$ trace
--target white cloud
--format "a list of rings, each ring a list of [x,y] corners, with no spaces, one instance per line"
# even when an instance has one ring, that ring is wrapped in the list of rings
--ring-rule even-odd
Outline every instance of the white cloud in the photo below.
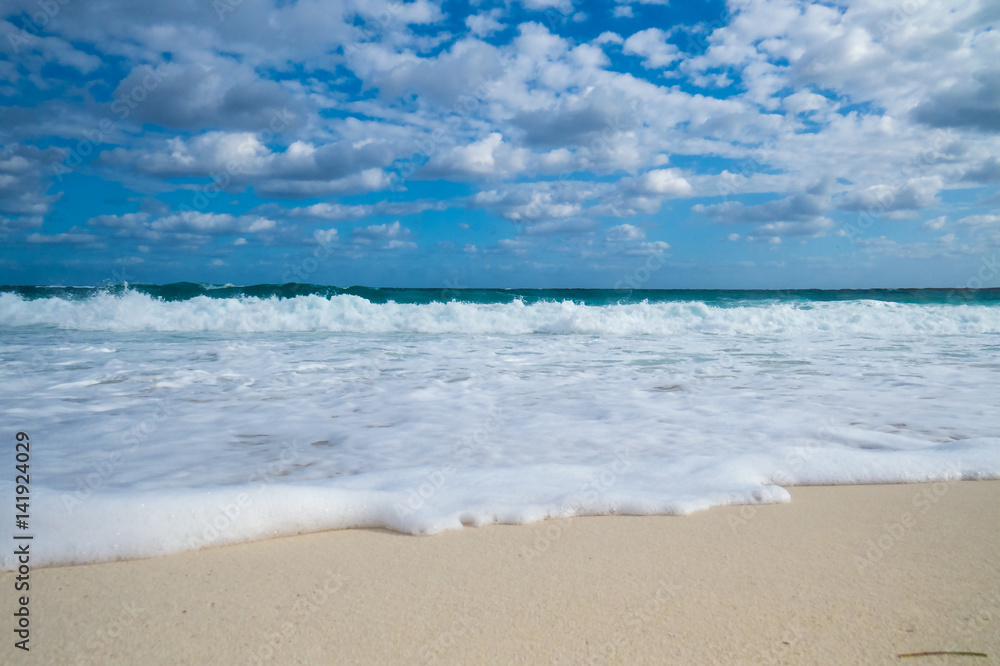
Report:
[[[993,227],[1000,227],[1000,214],[981,214],[962,217],[955,223],[960,226],[976,228]]]
[[[117,215],[103,215],[90,218],[85,224],[90,230],[103,229],[113,230],[113,238],[121,240],[132,240],[180,245],[192,248],[207,244],[213,237],[242,236],[249,234],[270,237],[280,230],[274,220],[258,215],[237,215],[202,212],[190,210],[154,216],[144,212]],[[240,245],[247,243],[244,238],[241,244],[238,237],[233,244]]]
[[[367,227],[356,229],[352,234],[354,238],[370,239],[398,238],[401,235],[408,235],[409,231],[401,226],[399,220],[391,224],[373,225]]]
[[[296,207],[286,210],[279,207],[271,208],[261,208],[260,211],[270,211],[279,212],[298,217],[310,217],[335,221],[355,220],[380,215],[402,216],[416,214],[429,210],[444,210],[454,203],[446,201],[424,200],[400,201],[399,202],[381,201],[371,204],[363,204],[349,205],[325,202],[303,207]]]
[[[643,66],[648,69],[658,69],[663,68],[680,59],[680,54],[676,46],[666,41],[668,34],[657,28],[648,28],[632,35],[625,40],[622,48],[623,53],[640,56],[643,60]]]
[[[939,203],[936,197],[943,185],[942,179],[936,176],[914,179],[897,186],[879,184],[849,193],[841,200],[839,207],[844,210],[857,211],[887,212],[906,210],[913,210],[930,207]]]
[[[33,76],[41,76],[41,70],[47,63],[54,63],[74,69],[84,74],[93,73],[101,64],[100,58],[92,54],[79,50],[67,40],[61,37],[41,34],[32,34],[40,32],[36,26],[29,32],[23,31],[21,27],[5,20],[0,20],[0,32],[3,36],[3,50],[14,53]],[[40,10],[43,6],[33,3],[20,9],[27,15],[34,17],[40,15],[47,18],[48,13]],[[3,13],[13,16],[19,9],[15,6],[6,6]],[[20,25],[31,25],[22,20]]]
[[[810,220],[773,222],[756,227],[752,235],[748,235],[748,240],[767,240],[772,242],[783,237],[795,236],[804,237],[815,237],[822,236],[834,226],[834,222],[827,218],[818,218]]]
[[[1000,132],[1000,72],[985,69],[972,73],[973,81],[963,81],[936,92],[919,104],[912,112],[917,120],[933,127],[946,127],[969,128],[986,132]]]
[[[643,240],[646,236],[644,230],[629,224],[622,224],[609,228],[606,232],[605,237],[607,241],[616,243],[639,240]]]
[[[231,58],[219,56],[206,57],[190,62],[171,62],[153,67],[146,65],[135,67],[118,85],[113,94],[115,101],[110,108],[118,117],[180,129],[207,129],[220,126],[257,131],[281,126],[282,131],[297,119],[288,107],[293,105],[293,92],[278,82],[261,77],[254,69]]]
[[[469,199],[469,206],[492,209],[503,218],[516,223],[525,223],[576,216],[583,212],[585,203],[600,195],[600,189],[591,184],[577,181],[549,182],[508,185],[501,189],[481,191]]]
[[[523,233],[528,236],[551,236],[555,235],[572,236],[591,233],[601,226],[597,221],[585,218],[564,218],[530,222],[523,227]]]
[[[313,236],[317,243],[324,247],[339,242],[338,229],[334,228],[324,230],[318,229],[314,231]]]
[[[292,142],[282,153],[273,151],[254,133],[207,132],[188,140],[173,138],[156,147],[135,150],[117,149],[102,153],[101,163],[111,166],[127,166],[146,174],[163,178],[190,176],[211,178],[218,188],[237,190],[253,185],[261,195],[282,198],[296,198],[377,191],[390,187],[393,178],[381,168],[392,162],[399,150],[387,141],[361,141],[341,140],[317,146],[305,141]]]
[[[635,246],[628,246],[624,249],[624,253],[638,255],[661,255],[669,251],[671,246],[667,243],[663,241],[654,241],[650,242],[642,242]]]
[[[800,90],[785,97],[781,101],[782,107],[790,112],[795,114],[813,112],[826,108],[830,104],[830,100],[822,95],[817,94],[807,90]]]
[[[126,229],[138,227],[144,225],[150,217],[149,213],[143,212],[118,215],[101,215],[89,219],[86,224],[90,227],[101,227],[119,229]]]
[[[465,146],[456,146],[433,157],[427,165],[418,172],[421,178],[433,179],[445,177],[466,180],[492,179],[509,177],[524,169],[529,151],[504,142],[503,135],[498,132],[493,132],[484,138]]]
[[[55,148],[40,149],[34,146],[14,143],[0,149],[0,232],[21,230],[38,226],[43,216],[49,213],[60,195],[47,193],[50,187],[48,180],[65,157],[65,151]]]
[[[520,0],[526,9],[537,11],[544,11],[554,9],[567,13],[572,10],[573,4],[572,0]]]
[[[694,192],[689,182],[683,177],[679,169],[660,169],[647,172],[634,180],[635,189],[641,193],[676,197],[688,196]]]
[[[815,191],[800,193],[754,206],[748,206],[736,201],[732,201],[708,205],[697,205],[692,208],[694,212],[706,215],[720,224],[738,224],[750,222],[764,222],[777,221],[806,222],[818,219],[831,207],[828,197]]]
[[[276,226],[275,222],[269,219],[255,216],[235,216],[224,214],[205,213],[190,211],[186,211],[156,219],[149,224],[149,228],[156,231],[183,232],[212,235],[231,235],[239,233],[255,233],[272,229]]]
[[[46,235],[38,233],[29,234],[26,238],[26,242],[34,244],[88,245],[96,245],[100,237],[95,234],[85,232],[77,227],[73,227],[69,231],[61,233]]]
[[[474,36],[481,37],[485,37],[490,35],[503,29],[504,25],[497,20],[502,13],[501,9],[497,8],[486,12],[467,16],[465,20],[465,25]]]
[[[766,223],[755,227],[753,233],[746,236],[748,240],[763,240],[774,243],[787,236],[812,237],[822,236],[835,225],[833,221],[824,215],[832,206],[828,193],[831,183],[824,181],[801,193],[749,207],[738,201],[731,201],[709,205],[696,205],[691,208],[695,213],[702,214],[723,225],[732,225],[754,223]]]
[[[592,42],[598,45],[611,44],[623,44],[624,40],[621,36],[614,32],[608,31],[604,31]]]
[[[391,250],[402,249],[417,249],[417,243],[408,240],[411,234],[410,230],[402,226],[398,220],[391,224],[374,225],[353,229],[351,236],[351,240],[354,245],[369,247],[373,249]]]

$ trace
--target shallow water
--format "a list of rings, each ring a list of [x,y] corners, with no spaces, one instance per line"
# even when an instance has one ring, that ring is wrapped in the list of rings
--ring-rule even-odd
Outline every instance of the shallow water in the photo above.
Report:
[[[598,513],[684,513],[718,504],[787,501],[782,484],[891,482],[1000,477],[1000,301],[987,292],[904,291],[854,292],[538,292],[393,290],[395,298],[299,285],[222,288],[193,285],[123,289],[11,289],[0,292],[0,410],[10,438],[19,429],[31,433],[32,529],[38,546],[34,563],[81,562],[143,556],[319,529],[375,525],[421,535],[471,525]],[[0,486],[13,505],[12,474]]]

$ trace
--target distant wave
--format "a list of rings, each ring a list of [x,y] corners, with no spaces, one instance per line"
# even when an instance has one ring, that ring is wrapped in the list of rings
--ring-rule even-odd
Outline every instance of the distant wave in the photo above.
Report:
[[[181,282],[163,285],[142,284],[95,287],[0,286],[0,293],[15,294],[27,299],[56,298],[79,300],[104,294],[119,295],[130,292],[142,293],[164,301],[181,301],[203,296],[218,299],[249,297],[286,299],[304,296],[357,296],[374,303],[428,304],[456,301],[481,304],[523,302],[527,304],[567,300],[588,305],[607,305],[649,302],[656,303],[697,301],[722,307],[761,303],[792,302],[829,302],[871,300],[899,303],[924,304],[1000,304],[1000,289],[959,289],[741,290],[613,289],[496,289],[447,287],[443,288],[381,288],[361,286],[341,287],[296,283],[241,286]]]
[[[832,335],[978,334],[1000,332],[1000,307],[993,305],[916,304],[874,300],[851,300],[761,299],[721,303],[698,300],[650,302],[645,301],[595,305],[575,300],[510,300],[503,302],[432,301],[423,303],[376,302],[357,295],[234,296],[221,298],[198,295],[182,300],[168,300],[129,288],[116,291],[93,290],[84,295],[62,294],[39,297],[10,292],[0,293],[0,327],[33,327],[120,332],[141,331],[296,332],[468,334],[502,334],[678,335],[692,332],[745,335],[770,335],[828,332]]]

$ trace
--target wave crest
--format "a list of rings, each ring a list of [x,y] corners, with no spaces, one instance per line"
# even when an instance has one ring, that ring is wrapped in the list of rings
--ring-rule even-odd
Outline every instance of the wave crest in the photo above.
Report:
[[[698,301],[588,305],[567,300],[526,303],[522,301],[482,304],[455,301],[414,304],[389,302],[375,303],[355,295],[317,296],[212,298],[201,296],[181,301],[165,301],[139,292],[127,291],[117,294],[99,293],[83,300],[58,297],[27,299],[12,293],[0,293],[0,327],[48,327],[73,330],[121,332],[161,331],[168,332],[285,332],[473,334],[521,335],[536,334],[639,335],[669,336],[695,332],[718,334],[768,335],[822,333],[838,335],[973,334],[1000,332],[1000,308],[980,305],[920,305],[873,301],[766,303],[733,307],[718,307]]]

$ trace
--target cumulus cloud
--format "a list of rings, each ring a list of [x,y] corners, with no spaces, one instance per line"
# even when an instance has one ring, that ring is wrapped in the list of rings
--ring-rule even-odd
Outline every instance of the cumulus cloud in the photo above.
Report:
[[[630,181],[629,185],[636,191],[644,194],[659,195],[670,197],[678,197],[689,196],[693,191],[691,185],[681,174],[680,169],[658,169],[647,172]]]
[[[752,241],[759,240],[765,240],[771,242],[776,242],[784,237],[817,237],[822,236],[834,226],[834,222],[826,217],[817,218],[799,221],[788,221],[774,222],[756,227],[752,234],[748,235],[748,239]]]
[[[962,226],[975,228],[1000,227],[1000,214],[994,214],[980,214],[967,216],[963,217],[956,222],[957,225]]]
[[[929,207],[938,204],[936,197],[943,184],[940,177],[928,177],[911,180],[899,186],[880,184],[847,193],[839,203],[839,209],[851,211],[887,212],[906,210],[915,210]]]
[[[278,229],[277,222],[268,218],[255,215],[237,215],[190,211],[182,211],[156,216],[143,212],[118,215],[103,215],[90,218],[85,225],[91,230],[104,228],[114,230],[114,238],[174,244],[180,243],[198,246],[209,242],[212,237],[239,236],[250,234],[267,236]]]
[[[376,88],[382,100],[393,101],[416,93],[423,102],[442,110],[468,114],[468,106],[477,106],[483,103],[482,97],[490,90],[493,81],[504,74],[504,59],[501,50],[477,38],[465,37],[433,57],[421,57],[415,53],[399,51],[386,45],[374,45],[348,57],[348,63],[354,73]],[[377,112],[385,113],[382,106]]]
[[[363,246],[370,246],[375,249],[389,250],[404,249],[417,249],[417,243],[408,240],[412,232],[401,225],[398,220],[391,224],[372,225],[354,229],[351,234],[351,240],[353,244]]]
[[[611,31],[604,31],[592,42],[598,45],[611,44],[622,44],[624,41],[622,37],[616,33]]]
[[[540,183],[542,184],[507,187],[502,190],[493,190],[481,191],[469,199],[469,206],[492,209],[505,219],[514,222],[527,222],[570,217],[580,213],[586,201],[593,196],[593,192],[571,183]]]
[[[519,113],[511,122],[522,131],[526,144],[530,146],[555,146],[562,147],[586,144],[603,132],[614,132],[618,130],[621,120],[622,109],[618,103],[602,91],[590,91],[583,95],[571,96],[563,99],[553,108]]]
[[[736,201],[732,201],[708,205],[695,205],[692,210],[707,216],[720,224],[739,224],[751,222],[804,222],[814,220],[830,209],[830,203],[828,198],[815,193],[806,192],[791,195],[783,198],[752,206],[748,206]]]
[[[645,232],[639,228],[629,224],[621,224],[608,229],[605,234],[605,239],[610,242],[616,243],[629,241],[642,240],[646,238]]]
[[[626,254],[647,255],[661,255],[667,252],[671,247],[666,241],[654,241],[650,242],[642,242],[634,246],[627,246],[624,251]]]
[[[100,215],[89,219],[86,224],[90,227],[100,227],[116,229],[132,229],[144,226],[150,217],[149,213],[141,212],[118,215]]]
[[[261,78],[252,68],[228,58],[217,57],[184,64],[172,62],[153,67],[141,66],[134,68],[118,85],[114,93],[115,100],[125,100],[115,106],[122,114],[129,110],[134,120],[184,130],[214,128],[239,129],[261,131],[274,126],[276,118],[282,118],[281,129],[287,128],[295,119],[288,106],[294,106],[291,92],[276,81]]]
[[[255,216],[236,216],[225,214],[204,213],[191,211],[187,211],[155,219],[149,224],[149,228],[157,231],[178,232],[185,232],[210,235],[232,235],[246,233],[253,233],[273,229],[276,225],[274,221],[269,219]]]
[[[986,132],[1000,132],[1000,72],[993,69],[975,72],[972,76],[972,80],[955,84],[931,96],[916,107],[913,112],[915,119],[932,127],[945,127],[968,128]]]
[[[595,220],[584,218],[567,218],[565,219],[553,219],[529,223],[523,227],[523,233],[529,236],[577,235],[591,233],[601,225]]]
[[[565,13],[567,13],[572,10],[573,4],[572,0],[521,0],[525,8],[536,11],[544,11],[553,9],[557,9]]]
[[[986,159],[980,163],[972,166],[963,174],[962,180],[967,181],[983,183],[1000,183],[1000,158],[994,156]]]
[[[465,146],[456,146],[442,153],[434,155],[431,159],[419,172],[419,176],[426,179],[449,178],[460,180],[486,180],[510,177],[523,169],[527,158],[528,151],[504,142],[503,135],[498,132],[493,132],[482,139]]]
[[[778,243],[782,237],[789,236],[812,237],[823,236],[835,223],[824,215],[832,206],[828,193],[829,183],[823,182],[814,186],[807,191],[757,205],[748,206],[740,202],[732,201],[708,205],[695,205],[691,210],[708,217],[718,224],[731,225],[754,223],[765,223],[755,227],[753,233],[747,235],[748,240],[765,240]]]
[[[498,215],[512,222],[524,224],[571,217],[586,217],[592,219],[602,216],[627,217],[641,213],[656,213],[664,200],[690,196],[694,189],[678,169],[656,169],[635,177],[625,177],[616,182],[600,183],[573,180],[509,185],[503,188],[481,191],[469,199],[469,206],[494,210]]]
[[[69,231],[55,234],[47,234],[35,233],[29,234],[26,238],[26,243],[37,244],[84,245],[94,246],[98,244],[99,237],[91,233],[87,233],[78,227],[73,227]]]
[[[337,243],[339,239],[338,229],[334,228],[324,230],[318,229],[314,231],[313,236],[317,243],[325,247],[329,245]]]
[[[642,65],[648,69],[658,69],[663,68],[680,59],[680,53],[676,46],[666,41],[668,36],[666,32],[657,28],[648,28],[632,35],[625,40],[622,47],[623,53],[639,56],[642,60]]]
[[[59,198],[60,194],[48,194],[51,184],[50,178],[54,172],[54,168],[65,156],[64,151],[56,148],[42,149],[32,145],[14,144],[0,149],[0,217],[0,229],[14,230],[37,227],[42,217],[48,213]]]
[[[211,178],[222,189],[241,189],[253,185],[261,195],[279,198],[297,198],[376,191],[389,187],[393,179],[382,168],[394,159],[399,149],[388,142],[371,140],[352,141],[344,140],[318,145],[303,141],[292,142],[283,152],[272,151],[256,133],[212,131],[188,140],[177,137],[169,139],[161,146],[135,150],[115,149],[101,155],[102,164],[114,166],[127,165],[142,173],[163,178],[186,176]]]
[[[309,217],[335,221],[355,220],[380,215],[389,215],[402,216],[416,214],[429,210],[439,211],[447,209],[451,203],[446,201],[422,200],[396,202],[380,201],[374,204],[363,204],[349,205],[323,202],[303,207],[296,207],[286,211],[277,207],[262,209],[278,212],[285,212],[289,215],[299,217]]]
[[[487,12],[483,12],[467,16],[465,20],[465,25],[469,29],[470,33],[478,37],[485,37],[501,30],[504,28],[503,24],[497,20],[502,14],[501,9],[497,8]]]
[[[0,34],[5,35],[2,44],[3,50],[13,52],[32,75],[40,76],[42,68],[48,63],[57,63],[65,67],[72,68],[84,74],[90,74],[102,64],[100,58],[77,48],[68,40],[58,36],[37,34],[41,32],[34,23],[34,19],[26,22],[22,17],[20,21],[0,20]],[[27,16],[38,16],[40,5],[33,3],[21,9]],[[5,10],[13,13],[18,10],[14,5]],[[48,15],[43,12],[42,16]]]
[[[599,189],[600,198],[590,210],[591,214],[615,217],[629,217],[643,213],[656,213],[666,199],[689,197],[695,191],[679,169],[655,169],[636,177],[624,177],[616,183],[608,185]]]

